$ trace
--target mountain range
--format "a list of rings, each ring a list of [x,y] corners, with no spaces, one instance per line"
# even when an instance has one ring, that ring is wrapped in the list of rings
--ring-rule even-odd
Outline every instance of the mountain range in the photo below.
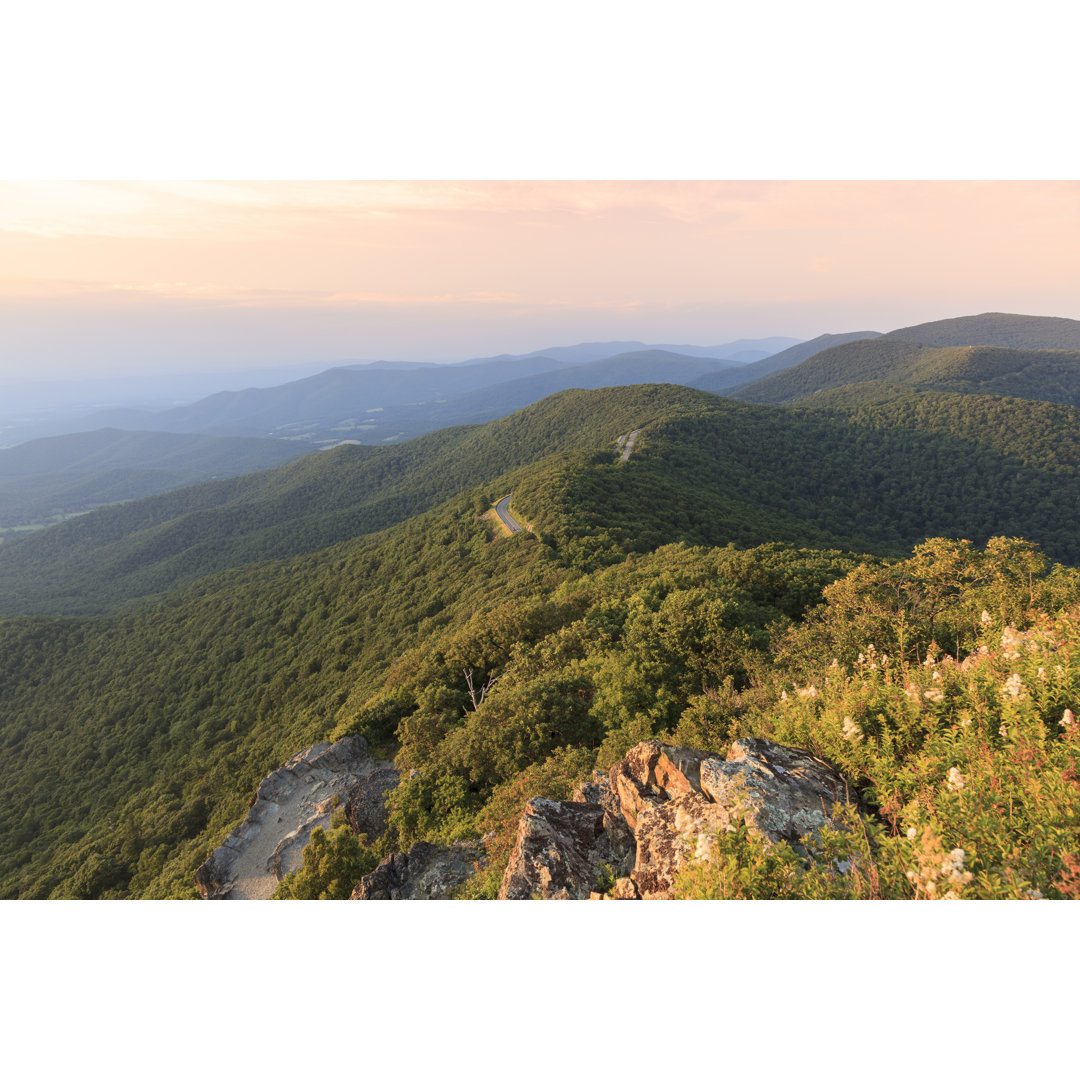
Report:
[[[666,370],[699,380],[736,370],[721,359],[645,348],[572,363],[595,386],[557,387],[571,363],[554,357],[500,358],[461,366],[472,389],[431,404],[508,413],[379,445],[344,444],[272,467],[104,507],[0,545],[0,740],[10,764],[0,796],[0,897],[194,896],[193,872],[242,818],[258,781],[312,742],[357,733],[399,768],[384,835],[334,835],[374,860],[419,842],[442,845],[491,834],[505,866],[510,833],[530,797],[557,798],[646,738],[717,751],[738,735],[798,738],[851,769],[884,845],[928,819],[948,842],[962,847],[977,806],[952,813],[943,754],[966,739],[984,738],[999,778],[1021,765],[1010,747],[1057,747],[1008,735],[1008,723],[1057,724],[1080,668],[1062,643],[1057,682],[1012,666],[1028,697],[983,687],[964,707],[969,724],[937,744],[948,704],[925,661],[975,651],[985,624],[1034,627],[1080,603],[1080,411],[1073,396],[1080,322],[990,314],[876,334],[831,335],[787,349],[792,365],[726,397],[674,381],[607,386],[602,379]],[[1036,801],[979,825],[981,859],[998,850],[989,833],[1003,821],[998,860],[1021,859],[1017,888],[1060,889],[1070,810],[1053,810],[1054,855],[1039,854],[1022,826],[1055,800]],[[288,391],[208,398],[202,417],[285,422],[292,401],[311,404],[287,423],[309,424],[353,376],[346,370]],[[814,699],[848,685],[838,668],[863,674],[829,730],[815,727]],[[9,469],[67,468],[66,444],[24,449]],[[865,666],[873,643],[926,692]],[[195,468],[217,460],[220,443],[177,442]],[[114,433],[85,442],[107,470],[124,442]],[[411,406],[390,377],[420,373],[376,367],[401,416]],[[491,509],[506,496],[523,532],[507,536]],[[162,432],[133,440],[150,465]],[[1012,881],[996,861],[979,880]],[[1054,748],[1040,782],[1066,760]],[[294,452],[313,444],[276,439]]]

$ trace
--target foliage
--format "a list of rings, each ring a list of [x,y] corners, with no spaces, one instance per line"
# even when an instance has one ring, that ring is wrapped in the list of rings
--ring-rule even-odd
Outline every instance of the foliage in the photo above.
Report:
[[[302,866],[284,877],[274,894],[274,899],[319,900],[347,900],[360,879],[378,866],[379,856],[364,844],[352,831],[348,824],[340,821],[328,833],[320,826],[313,830],[309,842],[304,848]]]
[[[1078,572],[1049,562],[1022,526],[1056,558],[1078,551],[1075,528],[1056,511],[1077,484],[1075,442],[1053,426],[1067,414],[1033,405],[1047,425],[1013,451],[978,432],[980,412],[958,402],[900,397],[856,416],[750,407],[674,386],[563,394],[500,426],[439,433],[421,447],[341,449],[266,474],[120,508],[78,527],[43,535],[35,558],[60,560],[47,588],[25,582],[26,605],[48,593],[65,612],[107,603],[166,588],[110,615],[0,618],[0,744],[9,763],[0,797],[0,897],[192,897],[192,872],[242,818],[258,781],[301,748],[332,735],[360,733],[404,773],[389,801],[389,833],[360,855],[492,834],[489,866],[464,895],[494,896],[524,802],[537,795],[566,799],[576,782],[649,736],[723,753],[739,734],[774,738],[828,757],[853,779],[875,816],[864,825],[825,837],[817,870],[748,843],[722,887],[725,895],[925,895],[970,872],[963,896],[1074,895],[1078,887],[1074,739],[1066,710],[1077,711]],[[319,896],[349,875],[330,871],[357,852],[337,830],[325,835],[302,888]],[[510,489],[536,532],[497,538],[476,515]],[[950,533],[957,522],[977,525],[968,540],[925,538],[931,526]],[[640,429],[630,460],[617,462],[615,437]],[[198,544],[233,566],[207,576]],[[988,533],[1002,519],[1018,523],[1013,538]],[[972,421],[962,438],[946,432],[960,414]],[[829,865],[867,867],[836,879]]]
[[[718,861],[689,869],[680,886],[685,896],[908,898],[1002,898],[1073,897],[1080,842],[1080,736],[1073,708],[1080,702],[1080,579],[1070,572],[1067,607],[1059,608],[1062,593],[1046,586],[1050,576],[1027,579],[1014,543],[1000,542],[982,553],[937,542],[898,566],[908,589],[935,595],[936,624],[927,613],[908,624],[910,652],[901,650],[896,622],[883,619],[868,603],[864,568],[826,590],[827,607],[811,625],[788,636],[808,638],[815,661],[800,660],[797,680],[785,684],[771,706],[743,723],[748,732],[807,749],[833,764],[856,785],[873,816],[863,825],[849,820],[810,844],[812,861],[807,867],[794,851],[767,847],[754,838],[721,837]],[[945,628],[956,636],[957,653],[942,652],[933,639]],[[981,599],[996,598],[1001,605],[970,615]],[[860,639],[861,651],[848,661],[847,650]],[[773,671],[776,688],[790,669]]]

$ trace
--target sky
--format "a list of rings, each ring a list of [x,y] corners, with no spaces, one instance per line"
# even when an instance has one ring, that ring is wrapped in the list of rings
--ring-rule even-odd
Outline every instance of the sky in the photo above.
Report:
[[[365,181],[61,181],[0,182],[0,362],[7,378],[387,359],[446,361],[597,339],[706,344],[777,335],[805,338],[828,332],[887,329],[987,310],[1080,318],[1080,183],[1069,181]]]

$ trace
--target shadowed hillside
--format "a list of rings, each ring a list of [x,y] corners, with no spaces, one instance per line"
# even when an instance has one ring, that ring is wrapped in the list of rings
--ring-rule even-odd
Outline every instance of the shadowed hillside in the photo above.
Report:
[[[821,392],[873,381],[882,381],[929,390],[1007,396],[1080,405],[1080,353],[1055,350],[1024,350],[979,346],[936,347],[884,337],[840,346],[822,352],[794,368],[731,392],[730,396],[740,400],[774,404],[789,404],[810,399]]]
[[[883,336],[917,343],[943,346],[956,345],[981,345],[1017,349],[1049,349],[1080,350],[1080,321],[1064,318],[1002,313],[987,313],[978,315],[941,320],[893,330]]]
[[[880,336],[876,331],[861,331],[841,334],[825,334],[809,341],[803,342],[739,369],[709,373],[691,381],[690,385],[716,393],[725,393],[731,388],[743,386],[779,371],[788,369],[825,350],[844,343],[872,338]]]

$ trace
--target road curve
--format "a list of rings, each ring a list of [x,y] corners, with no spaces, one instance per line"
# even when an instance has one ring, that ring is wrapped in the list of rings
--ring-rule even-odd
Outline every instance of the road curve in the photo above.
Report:
[[[511,533],[516,533],[522,531],[520,526],[511,515],[509,511],[510,494],[498,502],[495,508],[498,515],[501,520]]]

